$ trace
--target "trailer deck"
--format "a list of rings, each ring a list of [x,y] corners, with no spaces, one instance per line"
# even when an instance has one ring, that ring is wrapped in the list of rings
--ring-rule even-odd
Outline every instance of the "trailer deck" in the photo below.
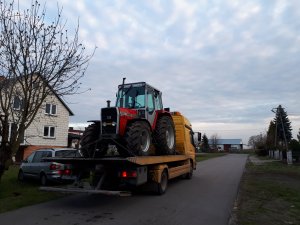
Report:
[[[114,157],[92,158],[84,158],[80,157],[66,158],[55,157],[49,158],[43,158],[47,161],[69,164],[91,165],[102,164],[122,163],[126,164],[127,163],[139,165],[143,166],[148,165],[153,165],[157,164],[173,162],[182,161],[186,160],[192,157],[193,156],[183,155],[167,155],[165,156],[143,156],[129,157],[125,158],[123,157]]]

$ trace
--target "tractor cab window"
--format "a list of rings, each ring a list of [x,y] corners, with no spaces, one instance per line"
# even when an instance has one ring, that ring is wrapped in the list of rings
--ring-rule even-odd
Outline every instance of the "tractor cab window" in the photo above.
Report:
[[[123,89],[123,91],[121,87],[119,90],[117,98],[117,102],[116,106],[118,107],[131,108],[145,108],[145,86],[138,86],[126,85]]]
[[[148,103],[147,107],[148,105],[148,110],[149,112],[153,112],[155,109],[155,107],[153,97],[153,92],[151,91],[152,92],[148,92],[147,95],[147,105]]]
[[[158,110],[164,109],[163,108],[161,100],[161,94],[157,91],[154,92],[154,96],[155,108]]]

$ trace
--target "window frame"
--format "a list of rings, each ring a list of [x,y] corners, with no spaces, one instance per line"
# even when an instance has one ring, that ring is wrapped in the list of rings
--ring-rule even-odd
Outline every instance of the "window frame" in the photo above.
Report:
[[[32,163],[34,157],[36,153],[36,152],[31,153],[25,160],[26,161],[28,162],[26,163]]]
[[[20,96],[16,95],[15,97],[14,95],[13,104],[13,109],[16,110],[22,110],[23,108],[24,103],[22,98]],[[19,107],[15,107],[15,104],[19,104],[17,106]]]
[[[43,131],[43,138],[51,139],[55,139],[56,137],[56,127],[51,125],[46,125],[42,128],[44,128]],[[51,128],[55,129],[54,130],[53,132],[53,136],[51,136]],[[47,135],[45,135],[45,129],[48,128]]]
[[[43,157],[44,151],[37,151],[34,156],[32,160],[32,163],[40,163],[41,162]]]
[[[8,140],[11,141],[12,134],[13,130],[13,126],[15,125],[17,130],[19,127],[19,125],[13,122],[9,122],[8,136]],[[23,145],[25,144],[26,130],[24,132],[23,138],[22,136],[20,144]]]
[[[47,115],[56,116],[57,114],[57,108],[58,108],[56,104],[48,103],[46,103],[45,108],[45,114]],[[49,105],[49,112],[47,112],[47,105]],[[55,108],[55,113],[53,113],[53,108]]]

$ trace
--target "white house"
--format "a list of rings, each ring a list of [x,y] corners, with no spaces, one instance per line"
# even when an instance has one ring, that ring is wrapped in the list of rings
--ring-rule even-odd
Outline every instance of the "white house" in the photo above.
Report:
[[[25,96],[23,87],[27,85],[32,85],[31,96],[34,100],[34,95],[39,95],[43,93],[47,93],[50,89],[50,92],[44,101],[30,125],[25,131],[23,139],[19,150],[16,156],[16,160],[21,160],[27,157],[33,151],[41,148],[56,147],[68,147],[68,136],[69,116],[75,115],[60,97],[47,85],[45,86],[42,79],[37,75],[30,77],[24,77],[24,80],[14,82],[14,79],[7,79],[0,75],[0,81],[3,82],[3,88],[1,93],[6,93],[2,96],[1,103],[5,98],[7,93],[12,93],[12,102],[13,112],[8,117],[9,121],[13,121],[9,125],[9,136],[11,136],[17,126],[18,111],[24,110],[24,106],[22,96]],[[44,89],[48,88],[47,92]],[[1,141],[1,135],[0,137],[0,143]],[[0,112],[1,114],[1,107]]]
[[[33,151],[41,148],[52,147],[68,147],[68,136],[69,116],[75,115],[60,97],[54,93],[47,97],[32,123],[26,130],[24,136],[24,140],[17,155],[17,159],[23,159],[27,157]]]

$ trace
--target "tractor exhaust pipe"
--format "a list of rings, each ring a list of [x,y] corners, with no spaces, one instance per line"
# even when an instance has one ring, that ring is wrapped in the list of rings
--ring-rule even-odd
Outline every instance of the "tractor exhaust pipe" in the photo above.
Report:
[[[110,108],[110,105],[111,101],[109,100],[107,100],[107,108]]]
[[[124,98],[123,100],[124,91],[124,87],[126,78],[123,78],[122,86],[121,91],[120,106],[123,107],[125,106],[123,106]]]

